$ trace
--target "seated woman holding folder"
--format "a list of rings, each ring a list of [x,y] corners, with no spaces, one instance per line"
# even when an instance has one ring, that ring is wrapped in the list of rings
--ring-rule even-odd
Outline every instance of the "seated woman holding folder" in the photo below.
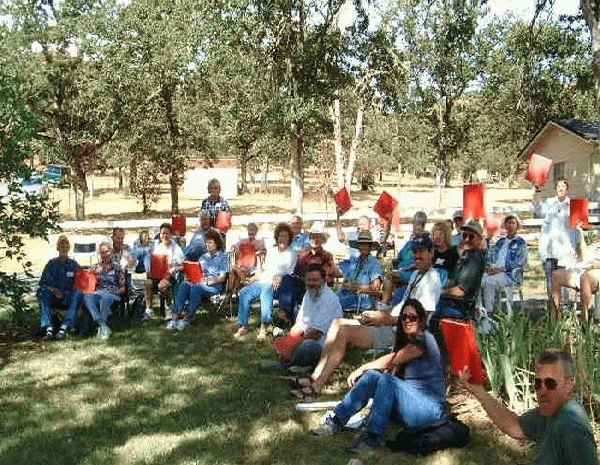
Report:
[[[96,275],[96,285],[95,292],[85,294],[83,300],[93,319],[99,325],[97,336],[101,339],[108,339],[113,334],[107,323],[107,320],[111,312],[111,306],[119,302],[126,289],[125,275],[120,263],[113,261],[113,248],[111,243],[107,242],[102,242],[99,247],[100,255],[100,262],[94,267],[89,270]]]
[[[378,446],[385,432],[390,418],[394,415],[406,429],[414,429],[440,420],[444,414],[446,398],[445,379],[445,371],[437,344],[433,336],[427,329],[427,314],[422,304],[416,299],[407,299],[399,316],[394,351],[362,366],[351,373],[348,378],[348,384],[353,387],[344,398],[333,410],[333,415],[327,417],[324,424],[311,432],[316,435],[323,436],[341,432],[350,418],[367,405],[369,399],[373,399],[367,427],[354,443],[347,447],[346,451],[353,452]]]
[[[228,284],[232,292],[236,293],[256,271],[257,263],[257,255],[266,253],[265,243],[263,239],[257,239],[258,227],[255,223],[249,223],[247,226],[248,237],[240,239],[238,243],[232,246],[231,249],[235,253],[237,261],[236,265],[232,267]]]
[[[208,230],[205,236],[205,243],[207,251],[198,262],[184,262],[182,267],[186,273],[186,280],[180,284],[177,293],[171,321],[167,323],[167,330],[184,330],[189,326],[191,318],[195,316],[197,309],[205,298],[218,294],[223,291],[223,286],[226,281],[226,275],[229,267],[227,254],[221,251],[222,245],[222,238],[217,230]],[[180,318],[186,302],[188,302],[188,312],[184,318]],[[195,270],[186,270],[188,265],[197,266]]]

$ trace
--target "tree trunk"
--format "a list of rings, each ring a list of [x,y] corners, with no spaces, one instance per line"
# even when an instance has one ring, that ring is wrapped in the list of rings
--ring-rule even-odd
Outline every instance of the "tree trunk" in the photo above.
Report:
[[[397,165],[397,187],[399,188],[401,187],[402,171],[402,165],[403,164],[399,163]]]
[[[303,187],[304,189],[302,159],[304,148],[304,136],[301,129],[291,140],[291,157],[290,161],[291,181],[291,199],[293,212],[299,214],[303,214]]]
[[[179,215],[178,200],[178,196],[179,178],[179,174],[176,172],[171,172],[169,179],[170,183],[171,203],[171,215]]]
[[[332,108],[332,116],[334,128],[334,137],[333,141],[335,157],[335,165],[338,189],[341,189],[345,185],[344,181],[345,173],[343,149],[342,140],[341,119],[340,104],[339,99],[335,99]]]
[[[355,126],[355,133],[352,142],[349,155],[347,169],[346,167],[345,185],[350,192],[350,187],[351,185],[357,158],[359,145],[362,139],[363,131],[363,123],[365,108],[366,107],[364,99],[363,99],[357,112]]]
[[[240,171],[241,185],[238,193],[240,194],[248,191],[247,182],[247,164],[248,164],[246,155],[243,156],[239,158],[238,158],[240,166]]]
[[[266,156],[261,166],[260,186],[259,191],[260,189],[260,193],[267,193],[268,189],[268,173],[269,169],[268,158]]]
[[[74,184],[75,203],[76,213],[76,221],[85,221],[85,191],[78,186]]]
[[[439,169],[436,173],[436,180],[434,194],[434,209],[438,210],[441,206],[441,204],[443,181],[443,171]]]
[[[118,187],[119,191],[122,191],[124,186],[123,176],[122,167],[119,166],[118,171]]]

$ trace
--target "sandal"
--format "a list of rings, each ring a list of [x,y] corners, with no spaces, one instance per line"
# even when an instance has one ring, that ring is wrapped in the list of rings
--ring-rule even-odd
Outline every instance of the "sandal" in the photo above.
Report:
[[[288,380],[290,387],[297,389],[301,389],[306,387],[310,387],[312,383],[311,379],[306,377],[292,376],[288,376],[286,379]]]
[[[313,399],[320,396],[321,392],[316,389],[313,382],[310,385],[297,389],[290,391],[293,396],[300,400],[306,400]]]

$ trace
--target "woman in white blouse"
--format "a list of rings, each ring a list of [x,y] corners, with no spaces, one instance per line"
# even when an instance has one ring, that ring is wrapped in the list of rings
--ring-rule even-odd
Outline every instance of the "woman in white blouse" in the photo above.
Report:
[[[234,336],[237,340],[245,337],[248,333],[248,327],[251,303],[259,297],[261,302],[261,325],[256,340],[265,341],[267,327],[271,321],[273,306],[273,298],[281,283],[282,277],[293,272],[296,262],[296,254],[290,247],[293,235],[292,231],[289,225],[285,223],[279,223],[275,229],[274,236],[276,244],[273,248],[268,249],[263,269],[257,281],[245,287],[240,290],[237,321],[240,326]]]

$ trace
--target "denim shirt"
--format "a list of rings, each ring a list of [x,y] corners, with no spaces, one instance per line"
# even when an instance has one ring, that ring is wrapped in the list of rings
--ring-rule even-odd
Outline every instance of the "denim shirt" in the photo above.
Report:
[[[495,263],[498,254],[504,245],[506,241],[509,241],[508,246],[508,251],[503,265],[505,274],[509,275],[512,279],[511,273],[514,268],[524,268],[528,258],[528,251],[526,242],[522,237],[516,236],[511,239],[505,236],[499,238],[493,249],[491,263]],[[522,274],[517,275],[517,284],[521,286],[523,278]]]
[[[75,282],[75,274],[80,265],[75,260],[68,258],[62,261],[57,257],[48,261],[42,273],[39,283],[40,287],[50,286],[63,291],[72,290]]]
[[[212,281],[217,278],[226,274],[229,269],[228,255],[222,251],[218,251],[213,255],[207,252],[200,258],[200,262],[204,277]]]
[[[338,264],[343,273],[346,280],[354,284],[365,285],[372,283],[377,278],[382,279],[383,274],[383,270],[379,260],[371,255],[367,255],[366,259],[361,265],[361,261],[360,257],[354,257],[344,260]]]
[[[298,253],[303,250],[310,248],[310,238],[305,232],[301,232],[295,236],[292,241],[290,245],[291,249]]]

